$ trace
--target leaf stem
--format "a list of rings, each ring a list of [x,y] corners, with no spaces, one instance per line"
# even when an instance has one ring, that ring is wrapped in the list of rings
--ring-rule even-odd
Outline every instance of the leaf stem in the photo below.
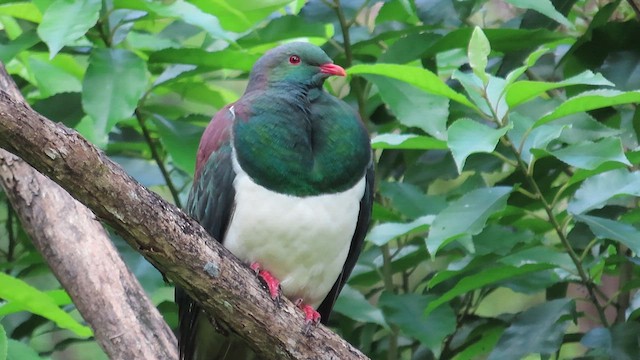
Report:
[[[599,318],[603,326],[610,327],[605,315],[604,309],[597,299],[595,286],[582,266],[581,258],[576,254],[564,232],[564,227],[561,225],[553,212],[553,208],[549,202],[545,199],[542,192],[534,178],[532,173],[529,173],[529,169],[522,159],[519,152],[512,142],[505,137],[501,137],[501,141],[512,150],[517,159],[520,168],[532,189],[534,194],[540,201],[546,214],[562,244],[575,266],[582,283],[587,289],[590,301],[592,302],[598,313]]]
[[[338,18],[343,36],[343,44],[347,67],[351,67],[353,64],[353,55],[349,31],[350,24],[347,20],[340,2],[340,0],[334,0],[333,4],[329,4],[325,1],[335,12]],[[358,107],[358,112],[362,120],[366,120],[365,101],[365,95],[362,84],[363,79],[360,76],[355,78],[352,78],[351,85],[357,101]]]
[[[160,170],[168,188],[172,196],[174,202],[176,206],[181,207],[180,201],[179,194],[174,184],[154,143],[149,130],[146,126],[145,121],[142,115],[138,109],[135,110],[135,115],[142,130],[143,135],[149,147],[152,156],[157,165]]]

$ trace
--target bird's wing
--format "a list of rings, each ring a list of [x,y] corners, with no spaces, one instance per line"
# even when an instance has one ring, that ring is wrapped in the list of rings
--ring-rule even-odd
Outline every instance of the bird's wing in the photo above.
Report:
[[[346,283],[356,263],[358,257],[362,249],[364,241],[368,228],[370,220],[373,202],[374,188],[374,173],[373,162],[371,162],[366,171],[365,178],[366,183],[364,195],[360,202],[360,209],[354,234],[351,243],[348,255],[340,275],[334,284],[331,290],[317,309],[321,316],[321,322],[326,325],[330,314],[338,295]]]
[[[233,109],[231,105],[220,110],[210,123],[204,133],[198,150],[194,183],[187,204],[187,212],[202,225],[205,230],[218,241],[222,241],[233,211],[235,193],[233,183],[235,175],[232,164],[230,134],[234,116]],[[179,308],[179,330],[181,359],[194,359],[198,357],[196,353],[203,353],[205,349],[197,349],[210,342],[198,338],[205,335],[200,330],[204,326],[210,326],[199,305],[180,288],[176,287],[176,302]]]

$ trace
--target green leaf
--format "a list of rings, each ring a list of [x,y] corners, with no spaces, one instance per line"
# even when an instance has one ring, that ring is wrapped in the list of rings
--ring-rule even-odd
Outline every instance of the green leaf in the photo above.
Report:
[[[486,286],[491,284],[495,284],[507,279],[513,278],[527,274],[552,268],[555,266],[548,264],[540,263],[538,264],[527,264],[520,267],[508,266],[500,266],[487,269],[468,275],[463,278],[450,290],[441,295],[435,300],[428,304],[425,310],[425,314],[428,314],[438,307],[457,297],[466,293]]]
[[[490,43],[486,36],[480,27],[476,26],[474,29],[469,43],[468,52],[469,63],[474,73],[486,83],[488,81],[488,77],[486,73],[486,69],[488,61],[488,57],[491,51]]]
[[[496,187],[492,188],[481,188],[473,190],[467,193],[459,199],[453,202],[445,209],[437,215],[432,224],[426,241],[427,249],[433,257],[439,249],[450,242],[458,238],[465,236],[477,235],[482,231],[488,218],[494,213],[503,209],[511,192],[511,187]]]
[[[333,310],[350,318],[356,321],[367,323],[372,323],[377,324],[385,328],[388,328],[381,310],[375,307],[359,292],[348,285],[346,285],[341,291],[333,309]]]
[[[204,30],[210,35],[215,38],[230,41],[229,34],[222,29],[217,18],[204,12],[194,5],[183,0],[165,1],[126,0],[113,0],[114,8],[121,8],[146,11],[151,12],[161,17],[170,18],[176,18],[181,20],[188,24],[196,26]]]
[[[170,155],[174,164],[187,173],[193,175],[195,168],[195,160],[200,138],[201,138],[204,128],[200,126],[193,125],[184,121],[171,121],[161,116],[156,114],[153,118],[162,141]]]
[[[8,345],[7,360],[40,360],[42,359],[35,350],[24,343],[13,339],[8,339]]]
[[[543,246],[535,246],[516,252],[511,252],[510,254],[500,258],[499,262],[503,264],[518,267],[528,264],[539,263],[553,265],[572,271],[576,268],[570,257],[566,252],[560,252],[551,247]]]
[[[472,154],[477,153],[489,153],[494,150],[499,140],[511,127],[504,127],[499,129],[495,129],[465,117],[454,122],[448,129],[448,146],[451,150],[453,156],[457,166],[458,172],[461,173],[467,158]]]
[[[421,129],[436,139],[445,140],[447,136],[446,131],[446,125],[449,114],[449,99],[428,93],[411,85],[401,81],[386,77],[377,75],[365,75],[364,77],[372,83],[375,84],[382,99],[389,107],[400,123],[409,127],[416,127]]]
[[[25,20],[36,23],[40,23],[42,20],[42,14],[35,4],[26,2],[18,2],[16,3],[12,3],[4,4],[0,5],[0,15],[5,15]]]
[[[512,112],[509,116],[510,123],[513,124],[513,128],[507,134],[509,138],[516,147],[521,150],[520,154],[523,160],[528,164],[534,160],[534,156],[531,150],[536,149],[545,150],[550,142],[557,139],[562,135],[563,131],[569,125],[553,124],[549,124],[531,129],[535,121],[516,112]]]
[[[424,191],[417,186],[406,182],[388,182],[384,181],[379,184],[379,193],[390,201],[391,206],[384,206],[389,209],[393,208],[396,209],[409,219],[415,219],[421,216],[431,214],[435,215],[446,207],[446,199],[442,196],[426,195]]]
[[[292,2],[289,0],[254,0],[240,1],[218,0],[194,0],[193,3],[204,11],[217,17],[224,29],[235,32],[244,32],[248,30],[259,21],[264,19],[275,11]]]
[[[598,353],[604,352],[609,359],[623,359],[628,360],[640,358],[640,348],[638,344],[637,336],[640,331],[640,325],[636,322],[615,323],[610,329],[599,327],[591,330],[581,339],[580,343],[586,347],[596,349]]]
[[[0,360],[5,360],[7,359],[8,347],[8,340],[6,332],[2,324],[0,322]]]
[[[283,40],[299,38],[316,39],[321,39],[322,43],[334,36],[334,27],[330,24],[311,22],[300,17],[291,15],[277,18],[271,21],[265,26],[254,31],[237,40],[238,45],[245,47],[250,47],[277,42]]]
[[[640,91],[634,91],[624,92],[613,90],[594,90],[584,92],[567,100],[550,113],[536,121],[535,126],[539,126],[554,120],[568,115],[616,105],[636,103],[640,103]]]
[[[621,195],[640,196],[640,172],[630,172],[626,169],[618,169],[595,175],[586,179],[575,193],[574,197],[569,203],[567,209],[571,214],[582,214],[593,209],[598,209],[604,206],[608,200],[616,196]]]
[[[106,136],[117,122],[128,118],[132,116],[139,100],[147,87],[147,73],[145,61],[129,51],[120,49],[96,49],[92,51],[83,84],[82,102],[83,108],[87,114],[91,116],[94,121],[96,137],[101,138]]]
[[[474,359],[478,359],[483,357],[480,356],[489,352],[489,350],[493,349],[501,336],[504,330],[503,328],[496,327],[488,330],[489,331],[484,331],[479,334],[481,338],[465,348],[460,352],[457,355],[453,360]]]
[[[72,304],[72,300],[66,292],[66,291],[62,289],[47,291],[44,292],[58,307],[67,305]],[[25,309],[20,303],[14,302],[10,302],[0,306],[0,317],[1,317],[18,312],[24,311]]]
[[[608,239],[620,242],[636,254],[640,254],[640,231],[631,225],[613,220],[587,215],[575,215],[575,219],[584,223],[587,224],[596,237],[600,239]]]
[[[387,133],[378,135],[371,140],[372,146],[375,149],[395,149],[418,150],[422,150],[437,149],[442,150],[447,149],[446,142],[426,136],[422,136],[411,134],[399,134]]]
[[[409,223],[386,223],[378,224],[372,228],[367,237],[367,240],[379,246],[381,246],[398,237],[413,232],[424,232],[434,220],[434,215],[425,215]]]
[[[232,50],[227,49],[222,51],[210,52],[197,48],[171,48],[153,52],[149,57],[149,63],[164,63],[187,64],[195,65],[212,69],[233,69],[247,71],[251,70],[252,66],[260,57],[258,54],[252,54],[244,51]]]
[[[506,93],[506,100],[510,107],[513,108],[550,90],[575,85],[613,86],[615,85],[598,73],[594,73],[588,70],[579,74],[558,82],[528,81],[529,80],[517,81],[508,87]]]
[[[595,142],[586,141],[570,145],[561,149],[550,151],[551,154],[569,165],[584,169],[592,170],[604,163],[609,162],[617,162],[627,165],[631,165],[625,156],[620,139],[616,137],[611,137]]]
[[[394,294],[384,291],[379,299],[379,305],[385,315],[387,322],[396,325],[405,334],[418,340],[434,352],[438,354],[445,338],[454,332],[456,327],[455,314],[450,307],[446,306],[432,312],[425,313],[424,308],[437,301],[437,297],[433,295],[407,294]]]
[[[433,72],[422,68],[407,65],[387,64],[359,64],[348,69],[347,73],[352,75],[357,74],[367,74],[382,75],[406,82],[432,94],[443,96],[474,109],[475,107],[465,96],[453,90]]]
[[[33,314],[37,314],[54,322],[58,327],[70,330],[82,337],[88,337],[93,335],[91,329],[78,323],[68,314],[59,308],[53,300],[46,294],[34,288],[22,280],[12,277],[4,273],[0,272],[0,298],[4,299],[9,302],[14,302]]]
[[[40,97],[45,98],[59,93],[68,92],[80,92],[82,89],[81,76],[78,76],[68,69],[69,65],[74,63],[75,59],[68,57],[62,61],[56,61],[64,56],[62,54],[51,61],[44,61],[35,56],[30,56],[28,60],[29,65],[38,86]]]
[[[548,53],[553,50],[558,44],[557,42],[543,45],[539,48],[530,54],[528,56],[523,63],[523,66],[516,68],[509,73],[505,79],[508,84],[512,84],[522,75],[530,68],[544,55]]]
[[[552,19],[566,27],[570,29],[574,29],[574,25],[563,15],[557,11],[550,0],[505,0],[509,3],[517,7],[524,9],[530,9],[538,12]]]
[[[36,32],[37,31],[25,31],[20,36],[6,44],[0,44],[0,61],[6,64],[11,60],[19,53],[30,48],[36,44],[40,43],[40,40]]]
[[[492,360],[511,359],[521,359],[530,354],[537,354],[550,355],[558,351],[563,342],[563,334],[569,323],[568,316],[575,312],[575,302],[571,299],[563,298],[546,302],[531,308],[517,315],[510,325],[504,332],[488,359]]]
[[[101,0],[55,0],[47,9],[37,30],[39,36],[47,45],[49,49],[51,59],[66,45],[76,40],[85,34],[89,29],[95,25],[98,19],[102,4]]]

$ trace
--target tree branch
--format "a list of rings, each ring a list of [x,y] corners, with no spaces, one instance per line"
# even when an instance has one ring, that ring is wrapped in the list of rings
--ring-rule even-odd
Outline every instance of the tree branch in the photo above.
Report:
[[[58,185],[36,171],[22,160],[0,148],[0,181],[12,205],[35,246],[41,253],[60,282],[70,295],[83,317],[93,329],[96,340],[111,359],[177,359],[177,342],[171,330],[119,256],[109,237],[91,211],[79,203]],[[0,64],[0,89],[9,92],[14,99],[24,99],[15,85]]]
[[[207,234],[201,226],[177,208],[161,199],[158,195],[141,186],[105,155],[77,133],[59,124],[55,124],[31,109],[25,104],[11,98],[6,92],[0,91],[0,146],[12,152],[55,181],[112,227],[135,249],[180,286],[220,323],[237,333],[262,357],[270,359],[367,359],[363,354],[322,325],[307,334],[304,333],[304,316],[290,301],[284,300],[279,308],[261,287],[253,272]]]

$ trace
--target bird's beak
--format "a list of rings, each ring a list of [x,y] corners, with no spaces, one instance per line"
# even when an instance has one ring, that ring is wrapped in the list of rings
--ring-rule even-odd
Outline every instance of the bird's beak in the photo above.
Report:
[[[332,63],[328,63],[320,66],[320,69],[321,73],[332,75],[341,76],[346,76],[346,74],[345,69],[340,66]]]

